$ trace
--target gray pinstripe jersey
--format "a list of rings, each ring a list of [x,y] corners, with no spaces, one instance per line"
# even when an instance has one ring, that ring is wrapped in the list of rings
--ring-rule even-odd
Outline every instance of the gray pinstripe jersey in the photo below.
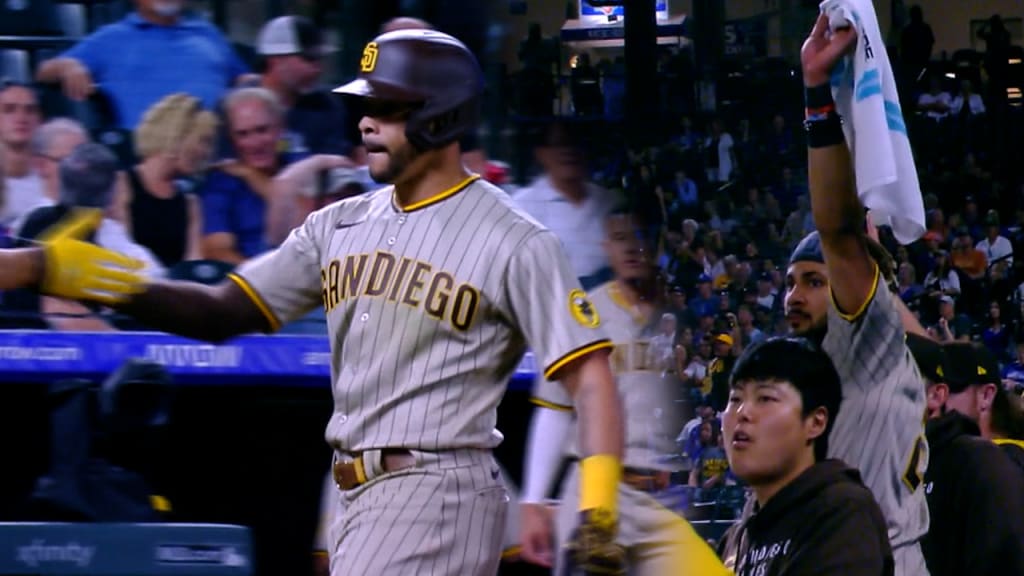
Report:
[[[679,467],[667,463],[665,457],[678,451],[673,438],[685,423],[678,409],[679,384],[674,377],[665,375],[666,366],[661,365],[658,356],[650,346],[661,313],[652,314],[651,323],[637,318],[617,296],[614,281],[600,286],[591,293],[591,298],[601,317],[602,323],[614,345],[610,359],[623,409],[625,421],[625,446],[623,464],[630,467],[663,469],[673,471]],[[535,388],[534,401],[538,404],[549,408],[571,410],[573,403],[563,387],[548,381],[538,381]],[[569,454],[578,456],[575,429],[570,436],[567,450]]]
[[[928,461],[928,446],[924,434],[926,403],[925,385],[905,343],[905,332],[892,294],[882,278],[878,278],[874,294],[863,311],[856,317],[844,317],[831,307],[827,334],[822,346],[832,359],[842,382],[843,399],[829,439],[830,456],[839,459],[860,470],[865,485],[872,491],[887,521],[889,537],[894,550],[901,546],[914,545],[928,531],[929,521],[927,503],[922,484]]]
[[[473,176],[458,186],[403,210],[394,205],[391,187],[331,205],[310,215],[279,249],[242,265],[235,279],[276,326],[294,320],[320,304],[325,307],[331,343],[335,409],[326,432],[328,442],[343,452],[390,447],[430,450],[495,447],[502,437],[495,429],[496,408],[515,368],[528,344],[548,374],[589,351],[609,346],[592,306],[581,291],[556,237],[523,212],[499,189]]]

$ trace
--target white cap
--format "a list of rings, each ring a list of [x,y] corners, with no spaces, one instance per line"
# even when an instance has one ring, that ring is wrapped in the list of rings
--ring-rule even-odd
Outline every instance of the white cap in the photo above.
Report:
[[[262,56],[271,56],[305,54],[319,57],[336,50],[324,42],[320,31],[313,22],[302,16],[282,16],[269,21],[260,31],[257,42],[257,53]]]

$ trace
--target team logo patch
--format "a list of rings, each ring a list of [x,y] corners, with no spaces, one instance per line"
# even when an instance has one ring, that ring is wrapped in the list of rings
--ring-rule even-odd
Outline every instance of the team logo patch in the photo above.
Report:
[[[373,72],[376,66],[378,55],[378,44],[374,42],[370,42],[364,49],[360,63],[360,70],[364,73],[369,73]]]
[[[586,327],[596,327],[601,323],[596,309],[590,301],[584,291],[576,289],[569,293],[569,308],[574,319],[582,325]]]

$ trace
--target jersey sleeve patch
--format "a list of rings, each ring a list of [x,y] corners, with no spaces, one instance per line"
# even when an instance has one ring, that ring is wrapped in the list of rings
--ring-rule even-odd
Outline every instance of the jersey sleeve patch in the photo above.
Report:
[[[573,318],[582,326],[590,328],[597,328],[600,324],[600,317],[596,308],[583,290],[575,289],[569,293],[569,308]]]
[[[281,323],[268,305],[255,289],[251,286],[247,280],[235,273],[229,273],[227,277],[237,284],[257,307],[267,320],[272,332],[278,331],[281,327]]]
[[[568,364],[593,352],[603,349],[612,349],[612,344],[608,339],[603,339],[576,349],[564,355],[549,365],[544,372],[545,378],[550,380],[562,368]]]

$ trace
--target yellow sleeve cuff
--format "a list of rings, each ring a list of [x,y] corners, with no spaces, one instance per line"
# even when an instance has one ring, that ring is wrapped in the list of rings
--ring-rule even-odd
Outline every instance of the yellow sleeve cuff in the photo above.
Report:
[[[617,508],[618,487],[622,477],[622,466],[618,457],[608,454],[599,454],[582,459],[580,463],[580,496],[579,507],[581,511],[596,509],[606,510],[614,513]]]

